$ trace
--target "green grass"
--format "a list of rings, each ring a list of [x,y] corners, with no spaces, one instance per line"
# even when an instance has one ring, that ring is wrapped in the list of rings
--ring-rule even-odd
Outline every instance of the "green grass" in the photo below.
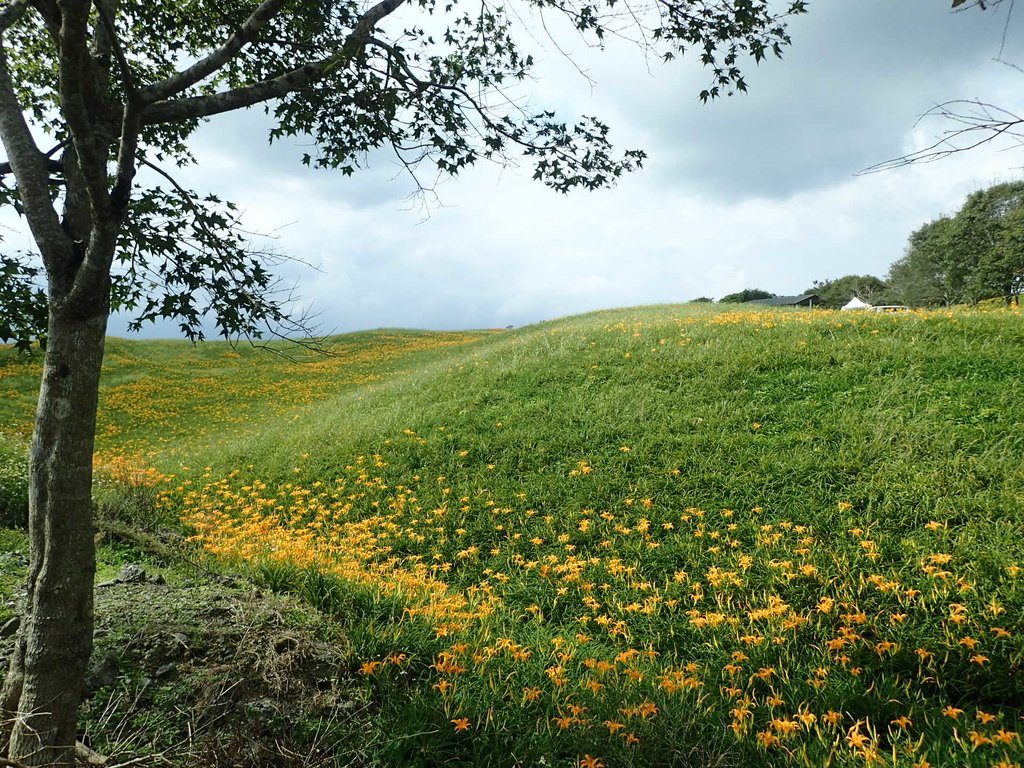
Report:
[[[1024,323],[1013,311],[960,311],[889,315],[716,309],[691,304],[594,313],[441,347],[432,334],[358,337],[358,353],[325,371],[266,356],[227,357],[224,349],[143,343],[113,345],[101,449],[119,460],[111,477],[161,493],[161,521],[182,513],[214,553],[345,618],[357,668],[377,703],[373,760],[385,765],[578,765],[589,756],[611,765],[942,765],[988,766],[1024,761],[1020,740],[1023,576],[1024,400],[1019,372]],[[28,394],[4,402],[14,424]],[[132,475],[132,461],[160,473]]]

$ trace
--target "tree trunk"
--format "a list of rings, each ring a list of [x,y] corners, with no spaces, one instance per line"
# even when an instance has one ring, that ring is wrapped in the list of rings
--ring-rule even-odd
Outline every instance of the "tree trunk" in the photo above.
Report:
[[[8,757],[28,766],[73,766],[77,709],[83,692],[86,667],[92,648],[95,558],[91,494],[93,453],[99,381],[107,319],[105,308],[91,318],[61,317],[51,309],[48,341],[31,451],[29,528],[31,559],[23,618],[0,699]]]

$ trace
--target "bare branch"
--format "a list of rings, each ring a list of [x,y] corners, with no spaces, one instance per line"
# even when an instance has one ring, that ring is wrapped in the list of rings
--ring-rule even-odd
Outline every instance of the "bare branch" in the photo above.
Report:
[[[857,175],[864,175],[920,163],[931,163],[957,153],[970,150],[991,142],[1001,137],[1012,137],[1019,143],[1024,143],[1024,118],[1002,108],[977,100],[953,100],[936,106],[920,117],[915,126],[927,118],[939,117],[957,126],[944,132],[934,143],[920,150],[892,159],[881,162],[859,171]]]
[[[53,40],[58,41],[61,24],[61,15],[56,0],[31,0],[31,4],[41,15]]]
[[[63,173],[63,164],[59,161],[51,158],[47,158],[47,166],[49,173]],[[12,165],[10,161],[0,162],[0,176],[8,175],[13,173]]]
[[[121,75],[122,83],[129,100],[135,100],[138,90],[130,66],[117,33],[110,8],[105,0],[95,0],[95,2],[102,25],[118,65]]]
[[[200,82],[221,68],[237,54],[244,46],[256,39],[258,32],[282,10],[288,0],[264,0],[226,42],[218,49],[191,66],[166,79],[146,87],[142,92],[142,100],[147,103],[153,103],[167,99]]]
[[[358,49],[364,47],[376,25],[380,20],[394,12],[406,0],[382,0],[367,10],[360,19],[346,40],[343,52],[343,57],[347,58],[355,55]]]
[[[307,64],[274,78],[259,83],[205,96],[157,102],[143,112],[142,121],[143,125],[180,121],[206,117],[254,105],[271,99],[278,98],[307,86],[322,77],[335,60],[331,57]]]
[[[122,216],[127,207],[131,194],[132,182],[136,173],[139,135],[140,129],[140,115],[134,104],[134,100],[130,100],[125,106],[122,122],[119,150],[114,185],[110,195],[111,202],[115,213],[118,217]]]

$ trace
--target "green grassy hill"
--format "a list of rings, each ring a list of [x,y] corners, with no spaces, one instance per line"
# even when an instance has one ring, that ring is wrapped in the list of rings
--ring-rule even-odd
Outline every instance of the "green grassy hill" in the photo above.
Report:
[[[101,478],[160,496],[157,523],[181,519],[205,551],[279,589],[297,592],[343,620],[373,710],[367,759],[386,765],[864,765],[1008,765],[1022,761],[1024,564],[1024,387],[1019,376],[1024,318],[1012,309],[887,315],[667,306],[600,312],[493,335],[388,333],[340,339],[337,357],[300,361],[217,346],[114,341],[109,354],[98,463]],[[0,359],[1,422],[17,440],[30,417],[32,365],[9,356]]]

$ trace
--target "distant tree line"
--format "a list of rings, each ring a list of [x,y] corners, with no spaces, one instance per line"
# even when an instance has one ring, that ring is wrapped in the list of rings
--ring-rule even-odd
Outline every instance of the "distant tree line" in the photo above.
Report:
[[[984,300],[1001,299],[1009,303],[1019,303],[1024,287],[1024,180],[998,184],[970,194],[958,212],[951,216],[940,216],[911,233],[903,256],[892,264],[885,279],[869,275],[846,275],[835,279],[816,282],[803,293],[818,295],[822,307],[839,308],[855,296],[874,305],[897,304],[918,307],[976,303]],[[775,294],[758,289],[747,289],[718,299],[720,303],[739,303],[762,298],[774,298]]]

